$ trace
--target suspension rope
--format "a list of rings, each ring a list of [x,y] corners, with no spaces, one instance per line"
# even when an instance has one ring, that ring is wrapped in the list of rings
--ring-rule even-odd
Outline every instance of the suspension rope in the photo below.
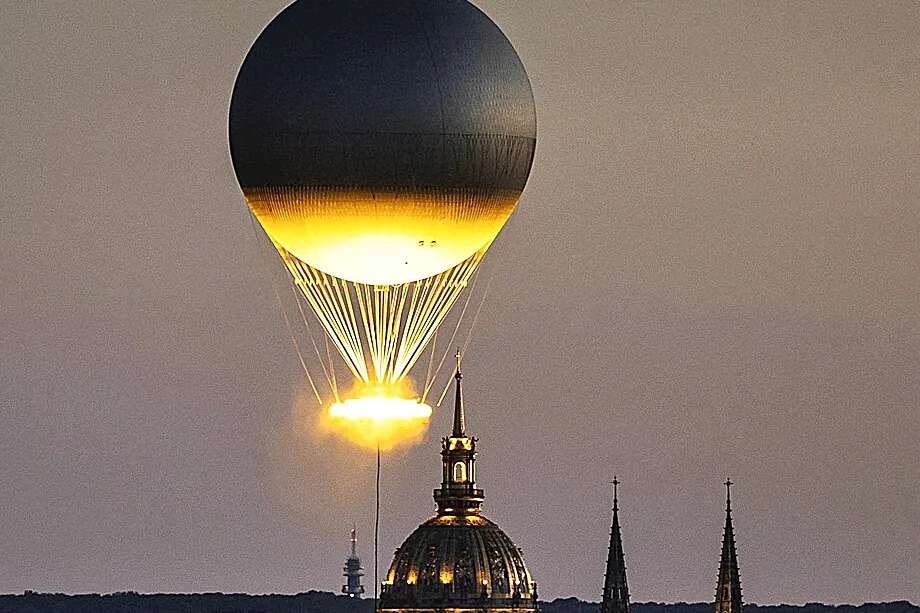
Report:
[[[478,307],[474,316],[464,344],[462,347],[462,353],[466,354],[473,339],[473,332],[476,327],[480,314],[489,294],[493,278],[495,278],[491,274],[488,280]]]
[[[360,378],[360,369],[355,363],[353,357],[353,352],[345,345],[331,316],[327,311],[326,306],[319,297],[304,284],[299,285],[304,291],[304,295],[307,299],[327,333],[331,338],[335,347],[339,351],[350,370],[356,378]]]
[[[443,353],[436,367],[432,374],[432,367],[431,362],[435,356],[434,350],[435,342],[432,343],[432,352],[425,384],[422,402],[424,403],[434,382],[453,346],[454,340],[464,319],[465,314],[472,298],[476,283],[478,280],[478,275],[473,281],[462,309],[446,346],[447,348]]]
[[[421,399],[421,403],[424,404],[432,380],[432,376],[435,354],[436,356],[436,351],[438,335],[438,331],[436,330],[431,343],[429,358],[425,381],[423,389],[423,393]]]
[[[334,396],[337,403],[340,402],[335,371],[328,335],[324,335],[325,349],[329,367],[329,371],[331,374],[331,384]]]
[[[488,295],[494,277],[491,273],[479,305],[475,314],[461,351],[465,355],[473,337],[473,333],[476,327],[480,313]],[[442,391],[442,392],[436,405],[439,408],[450,386],[450,379],[448,379],[447,383]]]
[[[381,463],[381,453],[379,441],[378,440],[376,460],[375,515],[374,540],[374,610],[377,611],[379,607],[378,588],[379,588],[378,573],[378,547],[379,533],[380,511],[380,485]]]
[[[279,245],[275,244],[300,293],[312,309],[325,333],[327,344],[331,342],[354,376],[365,383],[391,383],[403,378],[419,359],[453,306],[474,277],[486,250],[481,250],[451,269],[423,280],[389,286],[377,286],[348,281],[329,275],[299,260]],[[333,363],[320,359],[328,384],[337,398],[338,392]],[[442,359],[432,375],[425,377],[425,397],[444,360]],[[306,317],[299,299],[298,306],[305,321]],[[464,313],[469,304],[469,297],[464,306]]]
[[[280,295],[273,283],[273,290],[284,319],[285,323],[290,335],[301,365],[309,383],[320,405],[324,404],[307,366],[300,348],[300,347],[286,311],[281,300]]]
[[[319,404],[322,405],[323,401],[311,374],[306,364],[299,344],[279,292],[274,278],[273,271],[266,266],[267,272],[277,303],[282,315],[289,333],[300,363],[312,390]],[[249,214],[250,223],[255,240],[258,241],[260,236],[256,225],[257,222],[254,215],[250,209]],[[264,261],[261,255],[257,255],[256,259]]]
[[[350,343],[350,354],[355,367],[367,378],[366,366],[361,356],[363,352],[356,331],[350,328],[348,318],[352,313],[343,314],[344,309],[341,304],[336,298],[336,294],[339,288],[337,280],[316,269],[304,265],[304,268],[314,273],[319,281],[314,287],[318,288],[317,294],[325,305],[328,311],[332,316],[331,320],[336,324],[336,329],[341,338],[342,343]],[[330,291],[330,285],[334,285],[334,291]]]
[[[323,289],[329,284],[324,274],[300,262],[291,256],[280,246],[276,245],[296,283],[313,309],[317,317],[351,372],[358,379],[367,381],[367,373],[360,345],[356,348],[350,334],[345,330],[346,326],[335,305],[329,301],[330,293]]]
[[[436,298],[434,306],[424,320],[419,323],[417,335],[409,346],[404,345],[401,349],[401,354],[398,358],[397,371],[402,374],[408,371],[420,356],[422,351],[459,296],[463,289],[467,287],[470,278],[475,272],[485,252],[480,251],[461,265],[452,270],[452,274],[447,284],[449,291],[442,291]]]
[[[455,281],[451,292],[443,297],[436,312],[431,315],[421,328],[422,334],[417,338],[402,362],[398,365],[401,372],[408,372],[420,356],[425,346],[429,341],[463,290],[467,285],[469,276],[473,273],[475,267],[470,267],[465,273],[462,281]]]
[[[335,375],[330,359],[330,364],[331,376],[325,365],[310,325],[301,303],[302,296],[293,283],[291,289],[294,295],[302,321],[310,339],[319,363],[322,369],[328,385],[338,403],[339,399],[335,383]],[[327,356],[329,351],[328,339],[324,333],[324,339],[326,343]]]

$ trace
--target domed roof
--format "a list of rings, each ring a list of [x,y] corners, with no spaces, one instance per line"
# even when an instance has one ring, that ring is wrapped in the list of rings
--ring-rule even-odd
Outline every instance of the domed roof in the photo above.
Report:
[[[380,609],[453,608],[509,608],[527,610],[534,609],[535,586],[524,561],[522,552],[496,524],[480,515],[437,515],[419,526],[397,550],[385,580],[381,597]]]
[[[536,611],[537,596],[536,585],[524,561],[523,553],[499,527],[480,513],[483,491],[476,486],[476,439],[466,433],[458,351],[454,416],[452,434],[442,439],[442,484],[433,492],[438,508],[437,515],[420,525],[397,550],[382,586],[379,609],[383,611],[428,611],[432,610],[479,611],[495,609],[513,613],[528,613]]]

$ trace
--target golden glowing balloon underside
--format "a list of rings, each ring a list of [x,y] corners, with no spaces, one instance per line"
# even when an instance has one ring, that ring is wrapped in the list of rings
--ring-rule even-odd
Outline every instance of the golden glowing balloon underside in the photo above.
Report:
[[[377,386],[360,391],[357,397],[353,397],[331,405],[325,418],[325,425],[337,434],[355,444],[370,449],[388,450],[397,446],[411,443],[419,439],[427,429],[432,411],[431,407],[416,400],[402,397],[398,388]]]
[[[298,259],[313,268],[340,279],[368,285],[397,285],[432,277],[460,264],[491,243],[511,215],[520,196],[520,190],[459,188],[380,190],[352,190],[336,187],[274,187],[245,187],[246,200],[258,220],[272,240]]]

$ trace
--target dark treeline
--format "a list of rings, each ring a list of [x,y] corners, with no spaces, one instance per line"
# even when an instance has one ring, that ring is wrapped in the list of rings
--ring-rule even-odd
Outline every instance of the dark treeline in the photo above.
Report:
[[[72,595],[27,592],[20,595],[0,595],[0,613],[334,613],[373,613],[372,599],[356,600],[326,592],[312,591],[294,595],[257,595],[212,593],[198,594],[142,594],[127,592],[103,595],[96,594]],[[745,605],[746,613],[920,613],[920,607],[905,601],[884,603],[869,603],[861,605],[830,605],[811,603],[802,606],[784,605]],[[711,605],[706,603],[684,603],[668,604],[649,602],[632,604],[632,613],[711,613]],[[566,598],[541,603],[542,613],[598,613],[599,604]]]
[[[805,605],[766,605],[744,604],[744,613],[920,613],[920,607],[905,601],[882,603],[868,603],[861,605],[830,605],[818,603],[809,603]],[[631,613],[712,613],[713,607],[712,603],[681,603],[669,604],[653,602],[631,603]],[[564,598],[541,604],[541,612],[546,613],[599,613],[599,603],[582,601],[575,598]]]

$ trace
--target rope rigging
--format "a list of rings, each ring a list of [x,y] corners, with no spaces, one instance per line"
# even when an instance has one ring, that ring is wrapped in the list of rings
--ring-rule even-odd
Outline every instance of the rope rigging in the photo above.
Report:
[[[485,247],[458,265],[440,274],[418,281],[396,285],[371,285],[343,280],[323,272],[301,261],[274,243],[300,294],[311,307],[326,334],[354,377],[364,383],[391,384],[405,377],[421,356],[463,291],[469,286],[485,254]],[[334,369],[322,365],[330,386],[335,390]]]

